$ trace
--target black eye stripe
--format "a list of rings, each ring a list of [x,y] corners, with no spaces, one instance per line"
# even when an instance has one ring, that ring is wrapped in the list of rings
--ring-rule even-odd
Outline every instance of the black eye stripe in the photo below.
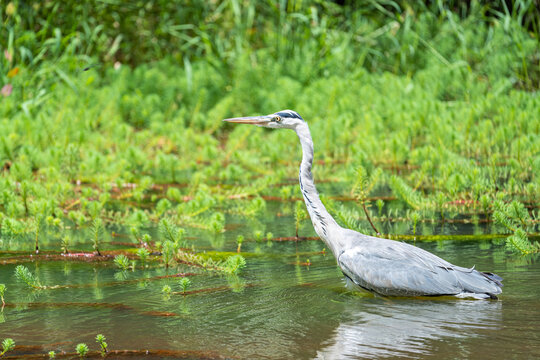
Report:
[[[295,118],[298,119],[303,120],[298,113],[297,113],[293,111],[280,111],[282,112],[278,112],[274,115],[277,115],[281,117]]]

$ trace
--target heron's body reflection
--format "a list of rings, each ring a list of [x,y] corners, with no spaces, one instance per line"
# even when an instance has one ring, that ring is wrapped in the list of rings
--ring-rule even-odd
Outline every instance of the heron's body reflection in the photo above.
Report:
[[[439,340],[481,336],[480,329],[493,329],[499,327],[502,321],[502,302],[468,301],[438,301],[428,300],[424,301],[395,299],[391,300],[375,298],[360,302],[354,301],[347,305],[343,318],[345,319],[336,329],[332,338],[328,339],[321,349],[317,353],[317,358],[322,359],[367,358],[377,358],[401,356],[417,357],[418,355],[432,353],[431,344]]]

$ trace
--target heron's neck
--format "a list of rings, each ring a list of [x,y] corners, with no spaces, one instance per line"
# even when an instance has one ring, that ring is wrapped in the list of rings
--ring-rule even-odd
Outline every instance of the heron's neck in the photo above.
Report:
[[[321,201],[313,180],[313,176],[311,171],[313,162],[313,144],[309,129],[306,123],[296,127],[296,132],[302,145],[303,155],[299,173],[299,179],[300,187],[307,209],[316,232],[335,253],[334,245],[330,243],[330,237],[331,233],[336,233],[336,229],[340,227],[328,212]]]

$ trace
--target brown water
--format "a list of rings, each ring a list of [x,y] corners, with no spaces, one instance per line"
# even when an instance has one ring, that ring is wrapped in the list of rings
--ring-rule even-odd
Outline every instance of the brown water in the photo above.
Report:
[[[412,358],[540,358],[540,265],[536,257],[523,258],[507,252],[504,246],[488,242],[448,241],[416,244],[456,264],[494,272],[503,277],[505,286],[499,301],[479,301],[448,299],[393,299],[346,291],[342,275],[331,255],[321,253],[324,247],[321,241],[287,242],[246,241],[242,247],[249,266],[237,277],[206,273],[181,266],[167,271],[160,267],[121,273],[110,263],[45,262],[40,261],[25,263],[46,285],[70,284],[76,287],[31,292],[13,277],[15,265],[0,265],[0,282],[7,285],[6,300],[8,305],[0,315],[0,339],[11,337],[20,345],[41,347],[32,349],[20,348],[10,354],[46,353],[51,350],[73,352],[77,343],[86,342],[93,351],[99,349],[94,339],[97,333],[105,334],[110,349],[158,349],[200,351],[190,357],[225,357],[245,359],[342,359],[399,357]],[[236,234],[243,233],[248,237],[259,224],[244,223],[238,218],[230,218],[229,222],[241,224],[237,229],[217,238],[202,232],[196,234],[201,248],[234,251]],[[155,279],[161,275],[194,271],[199,274],[191,276],[193,290],[204,289],[209,290],[184,296],[178,294],[167,297],[160,291],[166,283],[179,292],[178,278]],[[270,220],[262,225],[276,236],[290,235],[290,217],[276,219],[269,216]],[[303,232],[309,235],[311,231],[307,225]]]

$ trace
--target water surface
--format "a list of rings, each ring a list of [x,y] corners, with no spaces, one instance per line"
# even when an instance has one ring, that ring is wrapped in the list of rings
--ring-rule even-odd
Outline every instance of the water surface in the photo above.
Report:
[[[37,352],[59,351],[73,352],[76,344],[85,341],[93,351],[99,349],[94,339],[97,333],[104,334],[111,349],[156,349],[210,351],[209,355],[245,359],[341,359],[401,357],[410,358],[492,358],[507,354],[515,358],[540,358],[540,265],[535,258],[524,258],[508,253],[504,246],[489,242],[443,241],[416,244],[456,264],[494,272],[503,277],[505,286],[499,301],[481,301],[434,298],[430,299],[394,299],[347,291],[343,277],[331,254],[323,252],[324,244],[319,241],[283,242],[249,241],[253,229],[259,226],[277,236],[291,235],[294,231],[290,216],[274,218],[269,210],[267,220],[247,226],[240,217],[230,217],[228,222],[239,226],[219,237],[194,231],[196,247],[209,250],[236,251],[236,234],[242,233],[248,238],[242,247],[249,266],[238,276],[226,276],[181,266],[168,270],[158,267],[121,273],[110,263],[94,263],[43,261],[39,260],[25,263],[45,285],[70,284],[68,288],[38,291],[28,290],[13,277],[15,264],[0,265],[0,282],[7,284],[6,300],[8,305],[0,316],[0,339],[11,337],[20,345],[41,345]],[[166,283],[179,292],[178,278],[156,278],[165,275],[192,271],[193,290],[207,290],[184,296],[180,294],[166,296],[160,291]],[[307,235],[312,235],[309,223],[302,231]]]

